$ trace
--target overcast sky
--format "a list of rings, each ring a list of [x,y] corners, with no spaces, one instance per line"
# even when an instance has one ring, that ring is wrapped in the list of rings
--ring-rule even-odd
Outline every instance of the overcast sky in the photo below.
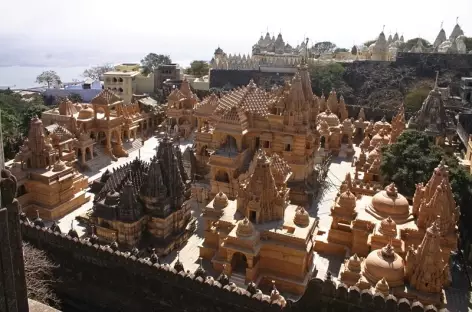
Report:
[[[306,36],[313,42],[329,40],[341,47],[349,47],[377,37],[385,24],[385,35],[394,34],[396,30],[407,39],[419,36],[433,42],[443,21],[447,37],[451,32],[459,15],[459,23],[467,36],[472,36],[472,0],[405,0],[383,1],[374,0],[352,1],[339,0],[333,1],[281,1],[241,0],[237,1],[187,0],[170,1],[156,0],[82,0],[78,1],[62,0],[3,0],[1,6],[0,37],[21,35],[22,42],[14,41],[14,45],[62,46],[102,50],[146,53],[151,52],[164,53],[188,59],[210,58],[218,45],[227,53],[250,53],[252,46],[266,30],[276,35],[281,31],[285,41],[295,46]]]

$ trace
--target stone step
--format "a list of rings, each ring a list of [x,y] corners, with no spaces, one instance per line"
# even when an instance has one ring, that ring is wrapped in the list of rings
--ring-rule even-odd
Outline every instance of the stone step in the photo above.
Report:
[[[230,276],[230,281],[234,283],[239,287],[243,288],[244,289],[246,288],[245,277],[243,274],[237,273],[232,273],[231,278]]]

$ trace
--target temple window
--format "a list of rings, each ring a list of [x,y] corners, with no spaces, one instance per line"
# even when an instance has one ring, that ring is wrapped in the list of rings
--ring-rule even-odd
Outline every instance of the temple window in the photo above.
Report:
[[[285,144],[285,148],[283,149],[287,152],[290,152],[291,150],[291,144]]]
[[[263,147],[266,148],[270,148],[271,146],[271,142],[269,141],[264,141],[263,143]]]
[[[119,82],[123,82],[123,78],[120,77],[119,80]]]
[[[115,82],[117,82],[117,78],[114,77],[113,80],[113,82],[117,83]]]
[[[122,89],[121,87],[117,90],[122,93],[123,91],[123,87]]]

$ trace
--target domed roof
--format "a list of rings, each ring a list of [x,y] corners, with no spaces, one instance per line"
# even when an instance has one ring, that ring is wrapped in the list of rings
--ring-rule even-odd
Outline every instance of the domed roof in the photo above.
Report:
[[[390,137],[389,135],[386,135],[384,130],[382,128],[378,133],[373,136],[370,143],[373,146],[375,146],[380,143],[381,145],[385,145],[388,144]]]
[[[67,167],[65,163],[61,160],[60,159],[54,164],[53,168],[53,172],[59,172],[65,170]]]
[[[223,54],[223,50],[218,46],[219,47],[215,50],[214,54]]]
[[[388,296],[389,292],[389,286],[385,278],[383,278],[378,282],[377,283],[375,287],[375,293],[380,293],[384,295],[384,296]]]
[[[249,237],[253,235],[255,230],[253,225],[249,220],[247,217],[242,220],[238,221],[237,225],[236,226],[236,235],[239,237]]]
[[[338,204],[340,207],[348,209],[355,209],[356,205],[356,197],[354,193],[352,193],[349,189],[344,192],[340,194]]]
[[[347,262],[347,266],[350,271],[356,272],[360,272],[361,268],[361,258],[358,257],[357,254],[352,255]]]
[[[404,278],[405,274],[404,269],[404,261],[398,254],[394,252],[394,248],[389,244],[381,249],[372,251],[367,257],[364,262],[363,269],[363,274],[369,281],[372,285],[376,285],[383,277],[390,287],[396,287],[404,284]]]
[[[394,183],[390,183],[384,190],[379,192],[373,196],[372,201],[372,208],[378,213],[386,217],[390,216],[394,218],[397,216],[409,216],[409,204],[406,198],[402,194],[398,193]]]
[[[295,214],[294,219],[293,221],[295,225],[302,227],[304,227],[308,226],[310,221],[309,219],[309,215],[306,210],[302,207],[298,207]]]
[[[331,111],[328,106],[328,108],[326,110],[318,115],[318,120],[319,122],[324,121],[331,127],[335,127],[341,124],[337,115],[331,112]]]
[[[78,120],[89,119],[94,117],[94,110],[92,108],[88,107],[86,107],[79,111],[78,118],[77,118]]]
[[[115,205],[118,203],[120,195],[117,191],[113,190],[106,194],[105,203],[107,205]]]
[[[220,191],[220,192],[216,194],[214,199],[213,206],[213,207],[217,209],[221,209],[225,208],[228,204],[228,198],[226,194]]]
[[[379,231],[382,234],[391,237],[395,237],[397,234],[397,229],[395,221],[390,217],[387,218],[381,221]]]

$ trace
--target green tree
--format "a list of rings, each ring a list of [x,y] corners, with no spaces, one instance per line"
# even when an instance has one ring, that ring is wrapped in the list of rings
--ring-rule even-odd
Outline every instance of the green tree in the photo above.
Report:
[[[71,93],[68,97],[69,100],[74,103],[82,103],[83,101],[83,99],[80,94],[76,93]]]
[[[166,64],[171,64],[172,62],[169,55],[158,54],[154,53],[150,53],[147,55],[141,60],[142,70],[143,75],[149,75],[149,74],[154,72],[154,71],[159,65]]]
[[[186,73],[197,77],[201,77],[208,74],[210,68],[208,62],[204,61],[194,60],[190,65],[190,67],[186,69]]]
[[[356,45],[354,45],[351,50],[351,54],[353,55],[357,55],[358,54],[358,50]]]
[[[55,71],[49,70],[50,71],[45,71],[38,75],[36,79],[36,83],[40,84],[45,85],[49,88],[51,87],[51,85],[56,83],[59,84],[61,83],[61,80],[59,76]]]
[[[429,180],[434,170],[443,158],[449,168],[450,179],[453,192],[456,202],[461,208],[461,215],[470,215],[467,210],[469,204],[472,199],[472,177],[459,163],[457,159],[452,155],[447,154],[442,148],[434,144],[433,139],[423,132],[412,130],[405,130],[395,143],[382,148],[382,161],[380,169],[385,183],[395,182],[399,192],[407,196],[413,196],[415,191],[415,185],[422,182],[425,183]]]
[[[405,108],[407,112],[412,113],[416,112],[417,111],[421,108],[422,104],[428,95],[430,91],[431,90],[426,87],[422,87],[411,90],[405,97]]]
[[[90,78],[94,80],[102,80],[102,77],[104,73],[111,71],[112,71],[116,68],[111,64],[108,63],[100,66],[95,66],[85,70],[82,75],[82,76],[86,78]]]
[[[333,53],[334,52],[336,48],[336,44],[333,43],[328,41],[322,41],[324,42],[319,42],[315,43],[311,49],[311,51],[315,56],[319,56],[323,54],[329,53]]]
[[[376,39],[372,40],[369,40],[364,43],[365,46],[368,47],[377,41]]]
[[[405,42],[405,44],[403,48],[404,51],[409,51],[417,44],[418,40],[421,40],[423,45],[425,48],[429,48],[432,47],[432,44],[428,41],[422,38],[417,37],[409,40]]]
[[[344,68],[341,64],[334,62],[326,64],[324,63],[319,63],[310,65],[309,69],[311,76],[312,87],[314,92],[319,95],[323,92],[328,93],[334,88],[338,88],[342,85],[343,81]]]

